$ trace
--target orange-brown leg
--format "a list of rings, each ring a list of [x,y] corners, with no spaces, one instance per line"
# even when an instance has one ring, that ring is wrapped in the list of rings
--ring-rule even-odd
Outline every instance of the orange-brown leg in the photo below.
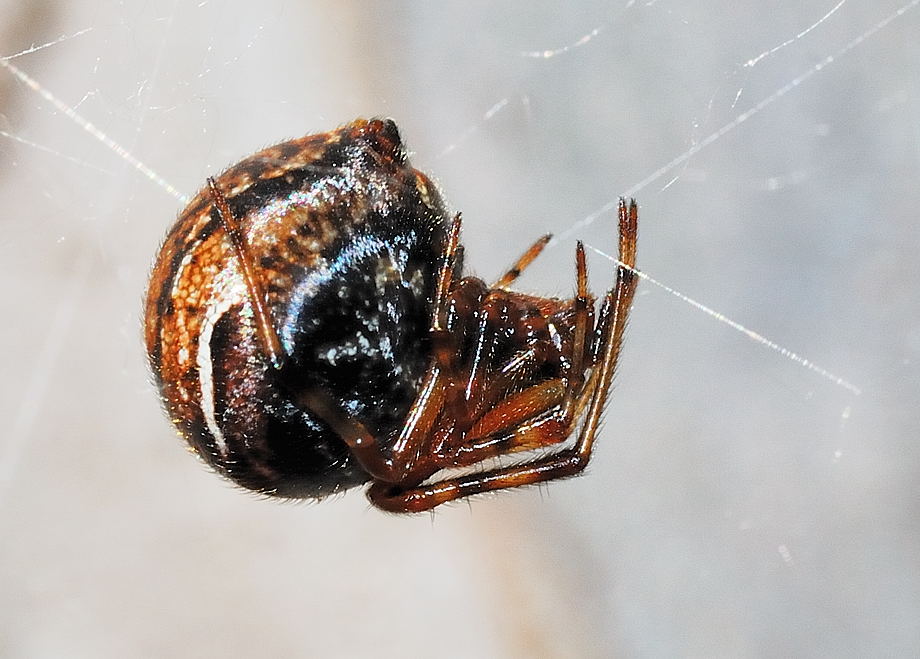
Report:
[[[502,400],[479,419],[467,434],[463,443],[465,447],[488,441],[493,437],[512,433],[525,424],[540,416],[554,415],[558,416],[567,392],[566,382],[559,377],[535,385]]]
[[[452,367],[455,359],[456,350],[455,341],[447,328],[448,300],[454,281],[459,278],[463,255],[462,247],[459,243],[461,224],[461,215],[457,213],[448,233],[448,238],[439,271],[434,307],[430,332],[432,340],[435,363],[443,369],[448,369]]]
[[[584,424],[575,446],[551,456],[520,465],[497,469],[481,474],[472,474],[404,490],[384,483],[376,483],[369,488],[368,496],[377,507],[394,512],[420,512],[455,499],[487,491],[521,486],[574,475],[583,470],[589,461],[593,444],[613,370],[612,357],[617,351],[614,338],[610,337],[597,383],[593,388]],[[486,436],[478,443],[460,451],[455,458],[455,464],[475,464],[488,457],[510,453],[514,451],[550,445],[563,441],[571,433],[571,426],[564,424],[556,417],[535,420],[521,427],[518,432],[501,437]],[[625,301],[632,293],[627,287],[619,299],[624,302],[616,305],[615,316],[622,317]],[[618,321],[613,324],[615,331],[623,322]],[[614,335],[622,336],[622,331],[616,331]],[[634,283],[624,285],[634,289]]]
[[[638,281],[634,271],[637,228],[637,210],[634,200],[628,207],[622,199],[619,207],[620,259],[628,267],[618,266],[615,286],[606,296],[605,305],[609,311],[601,321],[606,326],[599,352],[598,373],[581,431],[574,446],[559,453],[524,464],[496,469],[483,473],[466,475],[408,489],[375,482],[368,490],[368,496],[374,505],[391,512],[420,512],[455,499],[487,491],[516,487],[574,475],[582,471],[589,461],[599,423],[606,401],[621,347],[628,314]]]
[[[577,402],[583,391],[585,364],[588,358],[586,341],[591,312],[587,283],[587,271],[583,244],[579,241],[576,251],[577,295],[572,304],[575,317],[575,335],[564,386],[561,379],[545,382],[508,397],[507,392],[524,374],[540,367],[548,356],[545,342],[538,341],[516,355],[498,370],[492,370],[492,351],[495,341],[495,326],[516,326],[520,320],[504,291],[494,289],[482,300],[470,369],[463,388],[458,383],[453,386],[446,405],[447,415],[457,421],[456,430],[447,444],[435,447],[433,458],[439,467],[468,465],[478,453],[491,458],[491,446],[508,446],[509,450],[520,450],[557,443],[570,434],[575,410],[583,408]],[[539,431],[529,429],[536,416],[553,416],[552,422],[542,419]],[[499,442],[490,436],[483,445],[481,438],[505,432],[513,434]],[[558,438],[559,432],[545,433],[551,425],[565,434]]]
[[[504,311],[502,301],[489,294],[482,302],[478,314],[478,324],[473,333],[473,351],[468,372],[460,375],[463,379],[457,382],[453,391],[454,399],[447,404],[452,417],[457,419],[463,431],[466,431],[478,415],[478,404],[482,398],[481,393],[486,384],[495,347],[495,334],[494,329]]]
[[[265,305],[265,297],[262,290],[261,281],[244,234],[230,208],[226,198],[210,176],[207,180],[212,202],[218,212],[218,216],[224,229],[234,248],[247,289],[265,354],[274,368],[280,368],[282,359],[282,350],[280,342]]]
[[[470,466],[487,459],[516,452],[548,447],[562,442],[572,434],[578,419],[592,399],[600,374],[599,369],[593,369],[591,377],[586,380],[580,372],[577,388],[573,387],[571,377],[546,381],[500,400],[480,417],[468,433],[447,452],[436,454],[435,460],[439,468]]]
[[[484,423],[476,425],[451,455],[442,456],[442,467],[462,467],[474,465],[487,459],[518,452],[548,447],[561,443],[571,436],[577,423],[577,416],[569,412],[583,410],[593,396],[593,384],[580,393],[572,404],[568,406],[566,398],[569,394],[566,383],[560,379],[544,382],[511,397],[483,419]]]
[[[504,275],[495,282],[493,288],[505,290],[517,279],[526,267],[536,259],[552,238],[552,234],[546,234],[542,236],[526,251]]]
[[[530,346],[530,363],[524,361],[525,354],[517,355],[498,371],[498,377],[491,373],[482,375],[482,380],[489,376],[490,383],[484,385],[476,412],[476,422],[454,447],[454,453],[438,456],[438,462],[443,466],[463,466],[476,461],[476,455],[481,460],[505,452],[519,451],[558,443],[571,433],[578,414],[584,409],[597,377],[592,378],[586,387],[584,374],[587,366],[594,366],[588,354],[590,347],[586,342],[590,319],[590,300],[587,288],[587,271],[583,246],[579,241],[576,252],[577,294],[573,304],[575,316],[575,333],[571,356],[564,380],[560,378],[544,382],[509,396],[505,395],[523,363],[534,369],[546,358],[544,354],[537,355],[537,346]]]

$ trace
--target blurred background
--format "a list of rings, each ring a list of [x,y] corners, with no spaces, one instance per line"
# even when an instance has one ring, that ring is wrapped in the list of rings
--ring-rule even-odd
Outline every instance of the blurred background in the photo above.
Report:
[[[44,96],[0,67],[0,346],[0,655],[7,657],[241,656],[446,657],[895,656],[920,652],[920,308],[916,291],[920,275],[920,1],[686,2],[404,2],[395,7],[332,2],[1,2],[0,54],[175,188],[175,192],[132,166]],[[144,362],[140,308],[149,267],[167,227],[207,176],[268,144],[337,126],[360,115],[396,118],[416,166],[435,177],[453,208],[464,212],[467,259],[475,273],[492,280],[541,232],[561,237],[518,284],[523,290],[565,296],[572,293],[574,240],[613,252],[616,196],[631,193],[641,202],[639,260],[642,270],[856,385],[859,395],[750,339],[647,282],[641,283],[615,389],[593,463],[584,478],[480,498],[414,517],[390,517],[371,509],[359,490],[320,504],[284,505],[251,497],[221,481],[188,455],[161,411]],[[612,265],[591,252],[591,286],[599,292],[612,282]]]

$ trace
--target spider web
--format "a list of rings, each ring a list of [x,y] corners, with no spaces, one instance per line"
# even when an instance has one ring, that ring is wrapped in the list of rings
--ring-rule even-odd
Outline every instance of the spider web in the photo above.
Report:
[[[404,629],[419,654],[441,643],[447,654],[593,654],[875,654],[919,645],[917,560],[920,309],[916,296],[920,159],[918,0],[697,3],[629,1],[566,7],[404,3],[396,10],[280,2],[268,10],[244,4],[45,3],[6,7],[0,55],[40,86],[0,69],[0,144],[6,363],[2,412],[9,423],[0,446],[0,533],[23,540],[2,550],[3,634],[24,656],[76,649],[104,657],[129,648],[171,649],[138,620],[113,635],[105,622],[136,589],[183,647],[301,653],[305,637],[326,650],[405,655],[406,646],[376,646],[374,638],[395,639],[407,620],[384,612],[405,605],[424,628]],[[493,278],[535,237],[550,230],[557,239],[519,283],[524,290],[571,295],[575,238],[612,255],[616,196],[635,195],[641,204],[639,262],[643,272],[748,330],[748,338],[645,281],[641,286],[604,431],[589,476],[533,494],[508,495],[440,515],[436,526],[368,516],[357,493],[315,508],[278,508],[218,487],[179,453],[154,403],[141,355],[139,302],[154,249],[183,202],[211,173],[268,144],[370,114],[396,117],[417,167],[437,177],[453,207],[464,212],[467,256],[476,273]],[[173,599],[188,601],[222,632],[216,641],[166,610]],[[208,574],[237,570],[246,585],[298,574],[275,588],[231,587]],[[751,332],[833,375],[829,379],[749,340]],[[611,285],[612,265],[599,255],[590,264],[594,291]],[[274,634],[238,621],[263,619],[271,611]],[[193,577],[181,567],[189,556],[205,567]],[[188,555],[165,551],[155,538],[188,548]],[[152,579],[144,561],[175,578]],[[359,630],[345,642],[337,632],[346,624]],[[858,396],[832,378],[859,386]]]

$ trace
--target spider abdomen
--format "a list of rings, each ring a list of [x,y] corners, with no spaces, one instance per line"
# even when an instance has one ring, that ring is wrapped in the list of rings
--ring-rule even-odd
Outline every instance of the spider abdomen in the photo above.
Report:
[[[148,354],[166,406],[179,431],[201,458],[240,485],[267,494],[291,497],[319,497],[366,481],[369,477],[353,458],[345,444],[324,422],[297,403],[298,392],[318,387],[371,432],[386,438],[403,422],[430,360],[429,329],[438,260],[444,248],[448,215],[431,181],[409,166],[394,123],[387,121],[359,121],[332,132],[279,144],[244,160],[215,180],[239,226],[256,269],[268,314],[280,344],[280,365],[274,366],[259,335],[258,318],[239,258],[207,190],[200,192],[181,215],[165,241],[151,279],[146,306],[146,337]]]

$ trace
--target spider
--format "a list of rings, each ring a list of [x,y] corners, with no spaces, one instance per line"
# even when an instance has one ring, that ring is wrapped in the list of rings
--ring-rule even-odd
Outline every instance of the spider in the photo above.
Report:
[[[576,475],[587,466],[613,378],[635,287],[636,201],[619,203],[619,260],[614,287],[604,296],[598,313],[588,287],[584,246],[578,241],[575,252],[576,296],[566,300],[525,295],[509,288],[551,239],[542,236],[492,285],[464,273],[460,214],[451,219],[434,183],[411,166],[393,120],[358,120],[332,131],[285,142],[248,157],[209,182],[181,213],[167,236],[152,271],[145,307],[145,337],[149,361],[170,418],[197,456],[237,484],[267,496],[318,499],[365,483],[371,504],[390,512],[420,512],[461,497]],[[537,453],[511,465],[490,459],[562,444],[578,431],[573,445]],[[441,474],[458,467],[461,475]]]

